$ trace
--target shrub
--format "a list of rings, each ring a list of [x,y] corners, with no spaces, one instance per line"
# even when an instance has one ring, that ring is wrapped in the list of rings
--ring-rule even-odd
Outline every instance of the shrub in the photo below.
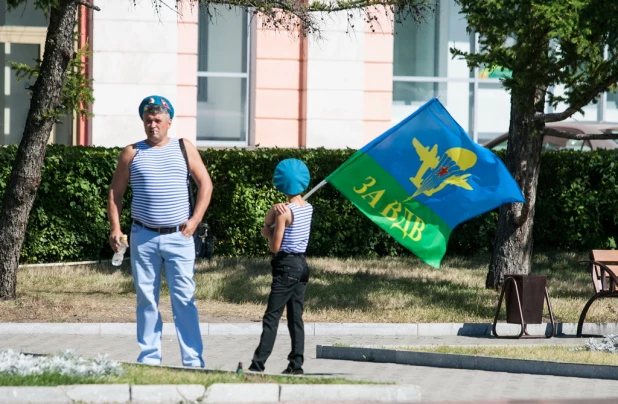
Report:
[[[41,184],[29,220],[21,257],[23,263],[108,259],[112,254],[108,241],[109,227],[106,210],[107,194],[120,149],[111,148],[52,145],[48,147],[42,173]],[[565,151],[544,153],[538,187],[534,234],[536,248],[555,248],[579,250],[614,247],[618,229],[618,213],[615,208],[618,202],[618,168],[615,163],[617,152],[601,150],[592,152],[573,152]],[[272,185],[272,174],[277,163],[284,158],[295,157],[307,162],[312,178],[309,189],[317,185],[349,157],[355,150],[301,149],[259,149],[253,150],[237,149],[200,151],[214,182],[213,198],[206,215],[216,237],[215,255],[246,256],[264,255],[268,251],[266,240],[259,235],[264,214],[273,203],[285,201]],[[316,256],[365,257],[407,255],[411,254],[361,213],[331,185],[325,185],[309,199],[315,209],[308,254]],[[499,211],[494,210],[460,225],[453,231],[447,250],[449,254],[465,254],[492,249]],[[15,155],[16,147],[0,148],[0,194],[4,191]],[[125,196],[121,222],[126,232],[130,227],[130,205],[131,191],[129,187]]]

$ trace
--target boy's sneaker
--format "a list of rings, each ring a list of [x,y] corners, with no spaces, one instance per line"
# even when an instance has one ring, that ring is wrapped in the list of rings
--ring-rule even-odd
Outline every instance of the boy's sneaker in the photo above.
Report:
[[[257,366],[252,363],[248,368],[249,371],[258,372],[264,372],[264,369],[261,369],[257,367]]]
[[[292,369],[292,368],[288,366],[282,373],[282,374],[291,375],[303,375],[304,373],[303,369],[302,368],[296,369]]]

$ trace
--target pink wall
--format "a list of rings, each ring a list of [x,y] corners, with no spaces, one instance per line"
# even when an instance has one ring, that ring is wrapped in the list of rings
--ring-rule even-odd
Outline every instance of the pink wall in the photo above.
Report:
[[[174,107],[177,112],[173,121],[174,129],[173,133],[175,137],[182,137],[188,139],[195,143],[196,139],[197,91],[198,41],[198,7],[179,2],[178,29],[177,79],[177,95],[176,104]]]
[[[364,88],[364,103],[363,138],[365,144],[380,135],[391,126],[393,73],[393,57],[394,41],[392,24],[383,11],[377,14],[379,20],[373,22],[373,28],[369,23],[365,23],[364,64],[365,79]]]
[[[306,82],[304,71],[305,67],[305,58],[301,49],[301,41],[291,33],[284,30],[277,31],[261,28],[258,23],[256,43],[255,72],[255,144],[264,147],[296,147],[303,146],[305,121],[304,105]]]

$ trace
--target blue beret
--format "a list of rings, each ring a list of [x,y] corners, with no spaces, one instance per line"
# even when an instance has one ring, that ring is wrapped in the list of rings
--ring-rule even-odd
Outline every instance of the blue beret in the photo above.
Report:
[[[281,192],[288,195],[297,195],[303,192],[309,184],[310,178],[310,174],[306,164],[299,160],[291,158],[279,162],[275,169],[274,176],[274,183],[276,188]]]
[[[164,97],[155,95],[151,95],[143,99],[139,106],[139,113],[140,119],[143,119],[143,114],[144,108],[148,105],[160,105],[167,109],[172,120],[174,116],[174,109],[170,101]]]

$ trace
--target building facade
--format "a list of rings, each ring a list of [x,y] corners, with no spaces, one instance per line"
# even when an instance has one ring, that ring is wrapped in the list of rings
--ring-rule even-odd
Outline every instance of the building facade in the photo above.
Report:
[[[294,147],[359,148],[410,114],[431,98],[437,97],[474,140],[480,143],[507,131],[509,124],[510,98],[498,78],[509,71],[469,69],[464,61],[451,58],[449,48],[475,52],[478,47],[478,36],[466,33],[466,20],[453,0],[439,0],[436,11],[421,25],[408,21],[394,24],[385,17],[368,25],[360,14],[350,17],[346,12],[324,16],[320,38],[312,37],[302,40],[294,33],[271,29],[251,13],[223,6],[207,9],[187,4],[176,10],[164,6],[155,9],[150,0],[134,1],[94,0],[101,11],[80,9],[77,45],[88,45],[93,54],[85,61],[87,73],[93,80],[95,101],[91,107],[94,116],[88,119],[68,118],[55,126],[50,142],[75,145],[122,146],[145,137],[136,108],[145,95],[159,94],[171,99],[176,111],[171,136],[191,138],[201,147]],[[27,5],[9,12],[4,0],[0,4],[0,53],[4,60],[32,63],[42,56],[47,22],[44,14]],[[19,143],[29,105],[28,81],[19,81],[6,63],[1,70],[0,124],[3,144]],[[618,122],[618,95],[607,93],[570,120]]]

